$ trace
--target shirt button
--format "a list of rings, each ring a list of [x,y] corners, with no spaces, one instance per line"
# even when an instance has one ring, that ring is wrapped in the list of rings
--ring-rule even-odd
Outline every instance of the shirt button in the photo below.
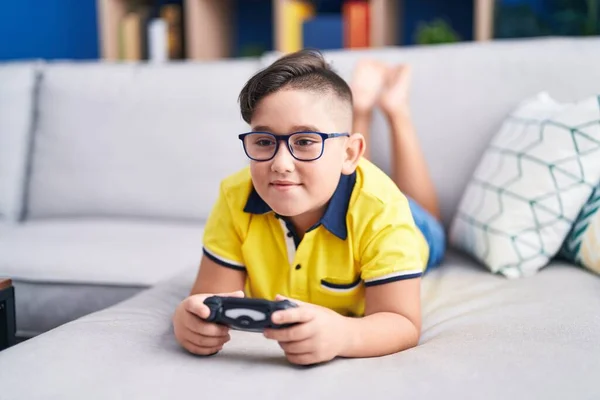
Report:
[[[300,270],[301,269],[301,265],[299,264],[298,263],[295,267],[296,270]]]
[[[287,237],[291,238],[292,236],[293,238],[293,233],[292,232],[288,232],[287,235]]]

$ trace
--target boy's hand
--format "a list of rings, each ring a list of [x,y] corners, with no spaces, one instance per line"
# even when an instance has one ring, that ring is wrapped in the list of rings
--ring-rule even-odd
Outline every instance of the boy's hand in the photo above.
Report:
[[[296,303],[298,307],[276,312],[272,316],[273,322],[278,324],[299,323],[295,326],[283,329],[265,329],[264,337],[278,341],[280,346],[284,351],[287,359],[293,364],[306,365],[329,361],[341,354],[347,343],[347,318],[327,308],[291,299],[287,299]],[[278,295],[276,300],[283,300],[287,298]]]
[[[213,294],[199,294],[188,297],[179,304],[173,317],[173,321],[175,337],[182,346],[191,353],[199,355],[211,355],[216,353],[221,350],[224,344],[230,340],[229,331],[228,327],[204,321],[210,314],[209,308],[204,304],[204,300]],[[224,293],[218,294],[219,296],[240,297],[244,297],[244,291],[237,291],[232,293]]]

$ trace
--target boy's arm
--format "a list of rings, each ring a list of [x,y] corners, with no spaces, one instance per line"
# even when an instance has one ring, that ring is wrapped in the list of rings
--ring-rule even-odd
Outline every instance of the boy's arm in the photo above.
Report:
[[[240,290],[244,290],[246,275],[246,271],[226,267],[218,264],[205,255],[201,259],[200,269],[192,289],[190,295],[212,293],[225,293],[234,292]]]
[[[339,356],[345,357],[369,357],[386,355],[397,352],[416,346],[419,342],[421,326],[420,287],[420,277],[367,287],[366,292],[365,317],[361,318],[345,318],[347,345]]]
[[[241,208],[239,204],[230,204],[232,198],[239,198],[235,191],[231,194],[226,183],[221,182],[218,198],[213,207],[205,226],[203,240],[202,256],[199,270],[190,295],[201,294],[230,293],[245,289],[246,273],[242,251],[242,240],[240,230],[233,213],[237,213],[237,219],[239,223]]]
[[[360,318],[345,317],[327,308],[291,299],[301,306],[273,313],[273,321],[280,324],[293,323],[301,323],[296,326],[284,329],[266,329],[264,335],[268,338],[278,341],[290,362],[304,365],[328,361],[337,356],[346,357],[371,357],[387,355],[416,346],[420,336],[420,277],[367,287],[365,316]],[[277,296],[278,301],[285,298],[281,296]]]

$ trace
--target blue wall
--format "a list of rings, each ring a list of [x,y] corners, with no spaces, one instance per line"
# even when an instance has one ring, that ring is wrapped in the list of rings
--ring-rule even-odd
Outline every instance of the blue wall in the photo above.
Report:
[[[0,2],[0,60],[16,60],[42,58],[47,59],[97,59],[99,54],[96,12],[96,0],[7,0]]]

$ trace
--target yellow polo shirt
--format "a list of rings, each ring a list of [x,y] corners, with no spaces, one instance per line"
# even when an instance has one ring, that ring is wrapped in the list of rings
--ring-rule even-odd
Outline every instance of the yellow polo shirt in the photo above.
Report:
[[[420,277],[425,269],[429,254],[428,244],[414,222],[407,199],[387,175],[366,159],[362,159],[353,175],[342,176],[321,220],[305,233],[301,242],[290,222],[274,213],[253,188],[249,167],[225,179],[221,184],[219,197],[206,224],[204,238],[204,255],[223,266],[247,272],[246,296],[271,300],[278,294],[327,307],[344,315],[363,316],[365,287],[401,280]]]

